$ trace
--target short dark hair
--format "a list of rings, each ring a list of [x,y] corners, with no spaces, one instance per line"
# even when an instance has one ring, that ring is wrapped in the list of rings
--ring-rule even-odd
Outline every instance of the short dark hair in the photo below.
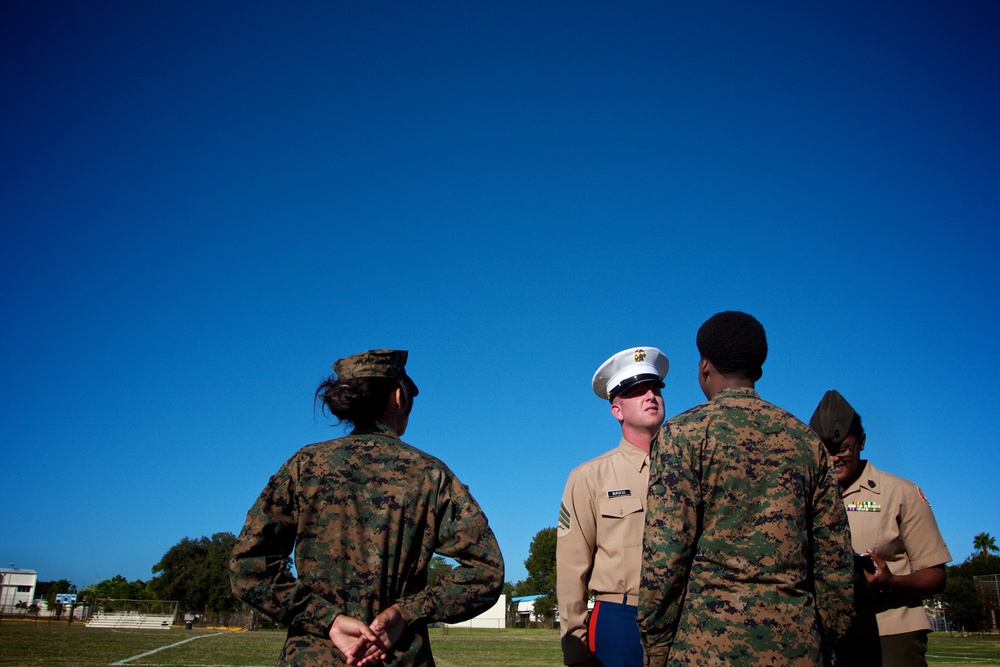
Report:
[[[762,376],[762,367],[767,355],[767,344],[765,330],[758,320],[749,314],[738,311],[724,311],[712,316],[698,330],[696,342],[701,357],[711,362],[721,375],[743,377],[755,382]]]
[[[853,435],[858,439],[862,438],[864,435],[864,431],[860,414],[855,411],[852,421],[847,434],[848,436]]]
[[[412,408],[414,391],[408,378],[401,379],[381,377],[338,378],[332,374],[318,386],[314,396],[314,402],[320,401],[324,409],[338,419],[338,424],[348,423],[356,427],[373,425],[383,416],[390,397],[397,388],[402,388],[407,415]]]

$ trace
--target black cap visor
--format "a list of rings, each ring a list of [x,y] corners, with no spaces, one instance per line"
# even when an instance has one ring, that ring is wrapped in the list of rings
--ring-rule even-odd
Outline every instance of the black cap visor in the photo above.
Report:
[[[627,378],[621,381],[618,386],[609,392],[609,400],[614,398],[631,387],[641,383],[650,382],[656,382],[661,390],[665,385],[659,376],[655,374],[647,373],[641,374]]]

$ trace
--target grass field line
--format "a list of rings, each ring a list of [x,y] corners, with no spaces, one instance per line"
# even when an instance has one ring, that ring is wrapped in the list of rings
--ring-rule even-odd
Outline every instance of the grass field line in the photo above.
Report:
[[[982,663],[994,665],[998,663],[997,659],[983,658],[976,658],[953,655],[936,655],[927,653],[925,657],[958,662],[965,664]]]
[[[225,633],[220,632],[212,634],[195,636],[167,646],[162,647],[112,663],[113,666],[117,666],[126,665],[131,662],[157,653],[169,649],[185,644],[189,642],[208,637],[218,636]]]

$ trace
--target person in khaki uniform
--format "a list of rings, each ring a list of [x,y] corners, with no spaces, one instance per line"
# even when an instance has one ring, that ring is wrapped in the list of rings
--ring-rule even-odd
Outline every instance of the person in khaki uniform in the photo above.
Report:
[[[930,624],[922,606],[922,598],[941,592],[945,586],[945,566],[952,558],[940,533],[929,503],[917,485],[907,480],[876,469],[872,463],[860,458],[866,439],[860,416],[835,389],[824,395],[810,421],[811,428],[820,436],[834,460],[834,465],[848,515],[853,548],[856,553],[856,599],[857,615],[849,633],[836,647],[837,664],[854,666],[907,667],[926,665],[925,655]]]
[[[592,385],[595,395],[610,402],[611,415],[621,424],[622,438],[616,448],[575,468],[569,475],[561,503],[557,532],[557,587],[564,661],[566,665],[613,667],[642,667],[642,649],[636,622],[645,506],[649,472],[649,444],[665,418],[661,389],[669,366],[667,357],[655,347],[638,347],[621,351],[604,362],[593,376]],[[587,614],[591,593],[595,598],[593,610]]]

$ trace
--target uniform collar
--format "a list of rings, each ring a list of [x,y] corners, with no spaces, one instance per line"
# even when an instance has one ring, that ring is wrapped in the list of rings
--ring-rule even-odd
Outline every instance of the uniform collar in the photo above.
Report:
[[[649,457],[647,453],[623,438],[619,442],[619,450],[631,464],[635,467],[637,471],[641,471],[648,467],[649,461]]]
[[[382,435],[394,438],[399,439],[399,436],[394,429],[384,424],[378,422],[372,425],[362,426],[356,427],[351,433],[351,435],[360,435],[369,434]]]
[[[753,387],[728,387],[719,391],[712,400],[714,401],[724,397],[748,397],[759,398],[759,395]]]
[[[881,494],[881,474],[869,460],[861,460],[864,465],[858,477],[847,489],[843,490],[842,495],[845,496],[864,490],[876,494]]]

